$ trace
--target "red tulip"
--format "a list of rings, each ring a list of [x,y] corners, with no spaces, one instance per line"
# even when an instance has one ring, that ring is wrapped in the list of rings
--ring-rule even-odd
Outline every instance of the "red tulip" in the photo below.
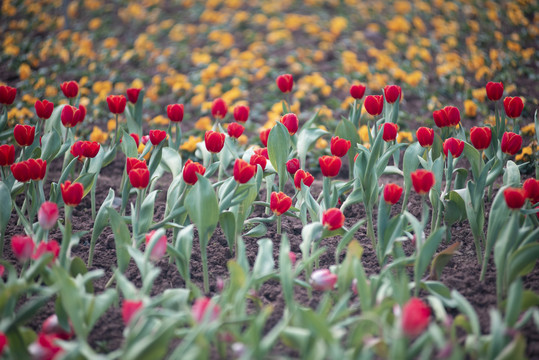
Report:
[[[131,170],[138,169],[147,169],[147,165],[145,160],[140,160],[136,158],[132,158],[128,157],[126,160],[126,174],[129,174]]]
[[[297,131],[299,126],[299,122],[297,117],[296,115],[292,113],[288,113],[283,116],[280,120],[280,121],[287,129],[290,135],[294,135]]]
[[[205,144],[208,151],[214,153],[219,153],[222,149],[224,146],[225,138],[225,134],[213,131],[206,131],[205,136]]]
[[[167,107],[167,115],[171,122],[182,122],[184,115],[184,105],[182,104],[169,104]]]
[[[59,216],[59,212],[57,204],[52,202],[47,201],[42,203],[38,212],[38,221],[41,227],[46,230],[50,230],[55,226]]]
[[[518,118],[521,114],[523,110],[524,105],[522,99],[519,97],[506,97],[503,102],[504,107],[506,114],[509,118]]]
[[[114,114],[120,114],[124,112],[126,107],[127,99],[122,95],[109,95],[106,99],[110,111]]]
[[[60,324],[57,315],[53,314],[46,319],[43,323],[41,332],[48,335],[54,335],[63,340],[69,340],[75,335],[73,327],[69,321],[70,329],[69,331],[64,330]]]
[[[29,159],[25,161],[27,164],[29,172],[30,179],[35,181],[39,181],[43,179],[45,176],[46,172],[47,162],[41,159]]]
[[[47,242],[40,242],[35,252],[32,256],[32,259],[36,260],[40,258],[43,254],[48,253],[52,253],[53,255],[53,261],[55,261],[56,260],[58,256],[60,251],[60,247],[59,243],[55,240],[51,240]]]
[[[75,81],[71,81],[67,82],[63,82],[60,86],[61,89],[65,97],[70,98],[75,98],[78,94],[79,90],[79,86],[77,82]]]
[[[375,116],[379,115],[382,113],[383,109],[383,104],[384,104],[382,95],[370,95],[365,98],[365,100],[364,105],[366,110],[370,115]]]
[[[122,303],[122,318],[124,322],[125,325],[128,325],[132,318],[141,310],[143,306],[143,302],[141,301],[129,300],[125,299]]]
[[[311,285],[314,290],[323,291],[333,290],[337,282],[338,278],[336,274],[331,273],[331,271],[327,269],[319,269],[314,271],[311,275],[310,282]]]
[[[436,125],[441,128],[446,127],[455,126],[459,124],[460,120],[460,111],[455,107],[451,106],[447,106],[442,109],[433,112],[433,117]]]
[[[155,261],[159,260],[159,259],[165,255],[167,247],[167,239],[166,235],[162,235],[156,242],[151,251],[150,258]],[[145,236],[146,242],[146,247],[148,247],[152,238],[156,232],[157,231],[153,230]]]
[[[267,144],[269,136],[271,129],[271,128],[267,129],[262,129],[264,130],[260,131],[259,136],[260,140],[264,146],[265,147],[267,147]]]
[[[404,306],[402,310],[402,320],[401,324],[404,334],[410,337],[414,337],[419,335],[427,328],[430,321],[430,317],[431,313],[430,309],[423,301],[418,298],[413,297]]]
[[[418,141],[422,147],[427,147],[432,146],[434,139],[434,130],[426,127],[420,127],[416,132],[416,136]]]
[[[337,176],[340,170],[342,163],[340,157],[336,156],[323,156],[319,158],[319,163],[323,176],[329,177],[333,177]]]
[[[234,118],[237,122],[241,122],[243,123],[247,121],[248,119],[250,110],[248,106],[241,105],[234,107],[234,113],[233,111]]]
[[[256,172],[257,168],[255,165],[251,165],[245,161],[241,159],[236,159],[234,166],[233,172],[235,181],[241,184],[247,183],[254,175]]]
[[[16,96],[17,90],[18,89],[9,86],[1,85],[0,86],[0,104],[9,105],[11,105],[14,101]]]
[[[0,276],[1,278],[4,274],[5,268],[3,265],[0,265]],[[0,331],[0,355],[2,351],[1,350],[1,334],[2,334]]]
[[[500,100],[503,95],[504,87],[502,82],[497,83],[495,82],[488,82],[486,85],[486,93],[489,100],[494,101]]]
[[[40,332],[36,340],[28,346],[28,350],[31,359],[48,360],[52,360],[61,357],[63,352],[62,348],[56,343],[59,337],[54,334],[47,334],[43,332]]]
[[[366,88],[364,85],[360,84],[353,84],[350,88],[350,94],[354,99],[358,100],[363,98]]]
[[[478,150],[483,150],[488,148],[490,144],[492,135],[490,127],[472,127],[470,130],[470,140],[473,146]]]
[[[72,146],[70,151],[73,156],[79,158],[81,161],[83,157],[90,158],[94,158],[98,153],[100,149],[100,145],[98,142],[84,141],[76,141]]]
[[[83,122],[86,115],[86,109],[83,105],[79,105],[78,110],[76,107],[69,105],[65,105],[61,113],[61,121],[64,126],[68,128],[76,126],[79,123]]]
[[[389,204],[396,204],[399,200],[402,194],[403,190],[403,188],[396,184],[390,183],[391,184],[387,184],[384,188],[384,194],[383,192],[385,202]]]
[[[345,216],[343,214],[339,209],[335,208],[330,208],[323,213],[322,217],[322,221],[323,225],[329,229],[331,231],[336,230],[340,228],[344,225]]]
[[[422,195],[427,194],[434,185],[435,181],[435,178],[433,173],[427,170],[423,169],[419,169],[411,173],[412,182],[414,189],[418,194]]]
[[[397,136],[399,128],[397,124],[391,123],[384,123],[383,128],[383,140],[387,142],[395,140]]]
[[[293,177],[296,172],[296,171],[300,169],[300,163],[299,159],[295,158],[294,158],[287,161],[286,166],[288,173]]]
[[[13,164],[15,160],[15,149],[14,145],[10,145],[4,144],[5,145],[0,145],[0,166],[9,166]]]
[[[292,91],[294,82],[293,80],[293,76],[290,74],[282,74],[284,75],[279,75],[276,80],[276,83],[279,89],[282,93],[287,93]]]
[[[270,208],[273,213],[277,216],[279,216],[289,210],[292,204],[292,199],[284,193],[282,192],[276,193],[278,192],[272,192],[270,199]]]
[[[150,130],[149,135],[150,140],[152,144],[152,145],[156,146],[162,142],[167,136],[166,132],[162,130]]]
[[[213,117],[217,119],[222,119],[226,116],[227,112],[227,105],[225,101],[221,98],[218,98],[213,101],[211,111]]]
[[[332,137],[330,144],[330,150],[333,156],[342,157],[346,155],[351,146],[351,142],[348,140],[339,138],[338,136],[334,136],[336,137]]]
[[[136,104],[138,100],[139,96],[140,93],[142,89],[136,88],[130,88],[126,90],[128,100],[133,104]]]
[[[254,153],[258,155],[260,155],[264,157],[268,160],[269,160],[269,157],[267,147],[263,147],[265,148],[258,148],[254,150]]]
[[[443,151],[446,157],[448,155],[449,150],[454,158],[458,158],[462,153],[464,148],[464,142],[458,139],[454,138],[451,137],[444,141],[443,146]]]
[[[26,182],[31,180],[30,174],[30,170],[27,162],[26,161],[22,161],[22,162],[15,163],[10,166],[11,171],[15,179],[20,182]]]
[[[34,126],[24,125],[17,124],[14,128],[13,133],[16,141],[19,145],[20,146],[29,146],[33,143],[35,135],[35,128]]]
[[[532,178],[528,178],[523,184],[523,189],[525,190],[526,194],[526,198],[530,199],[531,203],[534,204],[539,202],[539,180],[534,179]]]
[[[265,168],[267,163],[267,159],[262,155],[256,154],[256,153],[251,156],[250,161],[249,160],[250,165],[260,165],[263,171]]]
[[[132,134],[129,134],[134,140],[138,149],[140,142],[140,140],[139,135],[135,133],[130,133]],[[144,146],[147,142],[148,141],[142,143],[144,143]],[[147,140],[149,140],[149,136],[148,135]],[[120,138],[120,142],[122,141]]]
[[[289,258],[293,266],[295,263],[297,258],[295,253],[293,252],[289,252]]]
[[[128,174],[131,185],[135,188],[142,189],[146,188],[149,184],[150,177],[150,173],[148,169],[146,168],[139,168],[135,169],[132,169]]]
[[[11,238],[11,247],[14,255],[19,261],[23,262],[31,258],[35,245],[33,239],[29,236],[20,235],[16,235]]]
[[[510,132],[505,132],[502,137],[501,145],[501,149],[503,153],[505,153],[509,155],[514,155],[521,149],[522,143],[522,138],[520,135]]]
[[[198,181],[197,173],[198,174],[204,175],[206,168],[201,164],[197,162],[193,162],[190,158],[185,164],[183,170],[183,178],[186,184],[193,185]]]
[[[68,206],[75,206],[79,205],[82,199],[84,193],[84,189],[81,183],[71,183],[71,181],[67,181],[63,184],[61,184],[61,190],[62,196],[64,203]]]
[[[47,100],[39,101],[38,99],[35,103],[35,110],[38,117],[45,120],[50,118],[52,114],[55,105]]]
[[[233,138],[238,138],[242,135],[245,128],[241,124],[237,123],[234,122],[234,123],[229,124],[227,128],[228,135]]]
[[[8,340],[6,335],[2,332],[0,332],[0,356],[2,355],[3,351],[3,350],[8,344]],[[1,273],[0,275],[1,277]],[[3,269],[3,266],[2,267]]]
[[[314,177],[308,172],[307,172],[302,169],[300,169],[295,172],[294,179],[294,185],[297,190],[301,190],[301,183],[306,184],[304,185],[310,187],[314,181]]]
[[[388,85],[384,87],[384,92],[385,100],[390,104],[395,103],[398,99],[402,99],[402,91],[400,86],[394,85]]]
[[[527,193],[525,189],[519,188],[514,188],[510,187],[505,189],[503,194],[507,205],[510,209],[518,210],[523,206],[525,202],[527,197]]]
[[[195,322],[200,323],[206,320],[210,321],[214,321],[218,319],[220,314],[220,307],[216,304],[210,299],[206,297],[202,297],[197,299],[193,305],[191,313]]]

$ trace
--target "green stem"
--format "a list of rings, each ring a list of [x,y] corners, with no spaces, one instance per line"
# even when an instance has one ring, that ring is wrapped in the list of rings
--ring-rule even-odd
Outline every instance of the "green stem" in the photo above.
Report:
[[[65,205],[64,209],[65,215],[65,221],[64,232],[60,252],[59,260],[62,267],[66,268],[67,256],[69,249],[71,239],[72,231],[72,224],[71,219],[73,207]]]
[[[371,239],[373,250],[376,250],[376,240],[374,232],[372,208],[368,206],[366,206],[367,222],[367,236]]]
[[[281,230],[282,220],[282,216],[277,216],[277,234],[280,235],[281,235]]]
[[[115,131],[114,140],[114,144],[117,144],[118,142],[119,125],[118,122],[119,114],[116,114],[115,117]]]
[[[266,186],[266,200],[268,204],[270,203],[271,199],[271,195],[274,178],[274,175],[269,175],[265,178]],[[268,207],[266,207],[265,212],[266,216],[270,214],[270,208]],[[271,183],[270,181],[271,178]]]
[[[138,237],[138,226],[140,218],[141,200],[142,194],[142,190],[137,188],[136,193],[137,191],[136,202],[136,212],[135,217],[136,221],[135,224],[132,224],[133,232],[134,233],[133,240],[133,246],[136,247],[136,241]]]
[[[181,128],[181,124],[182,123],[178,122],[176,124],[176,140],[174,144],[174,149],[175,147],[176,151],[179,151],[179,149],[182,133]]]
[[[330,198],[331,183],[331,179],[328,177],[324,177],[323,180],[323,194],[324,206],[325,210],[328,210],[329,209],[331,205],[330,204],[331,196]]]
[[[202,239],[200,239],[201,252],[201,256],[203,265],[203,277],[204,289],[204,293],[207,294],[209,293],[209,280],[208,269],[207,250],[203,244],[207,243],[207,239],[203,239],[206,241],[202,241]]]

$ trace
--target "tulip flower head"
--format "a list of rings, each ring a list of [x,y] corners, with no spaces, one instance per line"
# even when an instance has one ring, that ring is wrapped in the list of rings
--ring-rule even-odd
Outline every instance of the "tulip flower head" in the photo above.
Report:
[[[184,105],[182,104],[170,104],[168,105],[167,106],[167,115],[170,121],[177,123],[177,122],[181,122],[183,121],[184,113]]]
[[[124,300],[122,303],[122,318],[124,322],[125,325],[128,325],[130,322],[138,312],[142,309],[143,305],[143,301],[128,300]]]
[[[300,163],[299,159],[295,158],[288,160],[286,164],[287,171],[292,177],[296,172],[296,171],[300,169]]]
[[[279,216],[289,210],[292,204],[292,199],[284,193],[282,192],[276,193],[278,192],[272,192],[270,199],[270,208],[273,213],[277,216]]]
[[[18,89],[9,86],[1,85],[0,86],[0,104],[7,105],[11,105],[14,101],[16,96],[17,90]]]
[[[365,98],[364,106],[366,110],[370,115],[375,116],[382,114],[384,102],[383,97],[382,95],[370,95]]]
[[[198,178],[197,174],[199,174],[204,175],[206,168],[201,164],[197,162],[194,162],[190,159],[188,159],[184,166],[183,171],[183,178],[186,184],[193,185],[198,181]]]
[[[206,297],[202,297],[197,299],[192,306],[191,313],[196,323],[201,323],[206,320],[211,322],[215,321],[219,318],[220,312],[220,307],[216,304],[210,299]]]
[[[340,170],[342,163],[340,157],[336,156],[323,156],[319,158],[319,163],[323,176],[329,177],[333,177],[337,176]]]
[[[15,140],[19,146],[29,146],[33,143],[35,135],[35,128],[34,126],[17,124],[14,128],[13,133]]]
[[[84,193],[84,189],[81,183],[71,183],[71,181],[67,181],[61,185],[61,191],[63,200],[66,206],[75,206],[79,205],[82,199]]]
[[[0,332],[0,356],[2,355],[3,351],[3,350],[8,344],[8,340],[6,335],[2,332]]]
[[[323,291],[333,290],[338,279],[337,275],[332,273],[329,269],[319,269],[314,271],[311,275],[310,282],[311,285],[314,290]]]
[[[337,135],[336,137],[332,137],[330,144],[330,150],[332,154],[332,155],[336,156],[341,157],[345,156],[351,146],[351,142],[348,140],[339,138]]]
[[[248,119],[250,110],[248,106],[243,105],[239,105],[234,108],[233,114],[234,118],[237,122],[245,123]]]
[[[344,225],[345,216],[344,215],[339,209],[335,208],[330,208],[323,213],[322,218],[322,222],[324,226],[328,228],[331,231],[339,229]]]
[[[240,124],[235,122],[230,124],[229,124],[227,128],[227,132],[230,137],[237,139],[242,135],[245,128]]]
[[[151,251],[150,258],[155,261],[159,260],[159,259],[165,255],[167,247],[167,239],[166,235],[163,235],[157,239]],[[157,231],[153,230],[145,236],[146,244],[147,249],[149,245],[156,232]]]
[[[41,101],[37,100],[34,105],[36,113],[37,116],[42,119],[45,120],[50,118],[54,109],[54,105],[53,103],[46,100]]]
[[[137,169],[132,169],[129,173],[129,178],[131,185],[135,188],[140,189],[144,189],[149,185],[150,175],[148,168],[135,168]]]
[[[162,142],[167,136],[166,132],[162,130],[150,130],[149,135],[150,140],[153,146],[156,146]]]
[[[114,114],[121,114],[125,111],[126,103],[127,105],[127,100],[125,96],[123,95],[109,95],[106,99],[110,112]]]
[[[366,88],[364,85],[360,84],[353,84],[350,88],[350,94],[354,99],[359,100],[363,98]]]
[[[510,132],[505,132],[502,137],[501,144],[501,149],[503,153],[507,154],[512,156],[513,155],[520,151],[522,144],[522,138],[520,135]]]
[[[60,338],[55,334],[47,334],[43,332],[40,332],[37,338],[34,342],[29,345],[28,350],[31,359],[53,359],[58,358],[62,355],[63,349],[56,343]]]
[[[302,169],[298,169],[295,173],[294,178],[294,185],[297,190],[301,190],[301,184],[302,182],[305,186],[310,187],[314,181],[314,177],[308,172],[307,172]]]
[[[284,75],[279,75],[276,80],[276,83],[279,89],[282,93],[288,93],[292,91],[294,82],[293,80],[293,76],[290,74],[282,74]]]
[[[395,140],[397,136],[399,128],[397,124],[393,123],[384,123],[383,128],[383,140],[387,142]]]
[[[509,187],[505,189],[503,194],[507,205],[509,209],[517,210],[521,209],[525,202],[527,197],[526,189]]]
[[[430,321],[431,312],[429,307],[420,299],[414,297],[409,300],[404,306],[402,310],[401,326],[403,331],[406,336],[413,338],[419,335],[427,328]]]
[[[227,105],[225,101],[221,98],[218,98],[213,101],[211,111],[213,117],[217,119],[222,119],[226,116],[227,112]]]
[[[385,99],[387,103],[391,104],[395,103],[398,99],[402,100],[402,90],[400,86],[394,85],[388,85],[384,87],[384,93]]]
[[[424,127],[420,127],[416,132],[416,136],[418,141],[422,147],[428,147],[432,146],[434,139],[434,130],[430,128]]]
[[[20,235],[16,235],[11,238],[11,248],[13,253],[17,259],[21,262],[23,262],[31,258],[35,245],[33,239],[29,236]]]
[[[283,115],[280,121],[287,129],[290,135],[294,135],[297,131],[299,126],[299,122],[297,117],[296,115],[292,113],[288,113],[288,114]]]
[[[391,183],[386,185],[385,185],[383,194],[385,202],[392,205],[396,204],[399,200],[402,194],[403,190],[403,188],[396,184]]]
[[[129,174],[131,170],[135,169],[139,169],[139,168],[143,169],[147,169],[147,165],[145,160],[140,160],[136,158],[129,158],[129,156],[126,160],[126,174]]]
[[[492,134],[490,127],[472,127],[470,130],[470,140],[473,146],[478,150],[483,150],[488,148],[491,142]]]
[[[77,82],[75,81],[69,81],[67,82],[63,82],[60,86],[61,90],[66,98],[73,98],[77,97],[79,90],[79,86]]]
[[[70,321],[70,331],[63,330],[65,329],[60,325],[58,317],[55,313],[46,319],[43,323],[41,332],[50,335],[54,335],[63,340],[69,340],[75,335],[73,326]]]
[[[86,109],[83,105],[79,105],[78,110],[76,107],[69,105],[65,105],[61,113],[61,121],[65,128],[70,128],[75,126],[79,123],[83,122],[86,115]]]
[[[140,93],[142,89],[140,88],[130,88],[126,90],[127,98],[132,104],[136,104],[138,100],[139,96]]]
[[[435,178],[433,173],[427,170],[423,169],[419,169],[411,173],[412,184],[415,190],[418,194],[423,195],[427,194],[434,185],[435,181]]]
[[[455,107],[451,106],[447,106],[442,109],[434,111],[433,116],[435,124],[440,128],[449,127],[454,127],[460,123],[460,111]]]
[[[256,165],[252,165],[241,159],[236,159],[234,166],[233,172],[235,181],[241,184],[247,183],[255,174],[257,169]]]
[[[206,131],[205,136],[205,144],[208,151],[214,153],[219,153],[222,149],[224,146],[224,144],[226,136],[225,134],[213,131],[209,130],[211,131]]]
[[[494,101],[500,100],[503,95],[504,87],[502,82],[496,83],[498,82],[488,82],[486,85],[486,93],[489,100]]]
[[[264,129],[260,131],[259,136],[260,140],[264,147],[267,147],[268,137],[269,139],[269,134],[271,130],[271,128],[267,128],[269,129]]]
[[[256,153],[252,155],[249,162],[250,165],[260,165],[263,171],[265,169],[267,163],[267,159],[262,155],[256,154]]]
[[[268,160],[269,160],[269,157],[267,147],[263,147],[265,148],[258,148],[254,150],[254,153],[258,155],[260,155],[264,157]]]
[[[507,117],[512,118],[518,118],[521,114],[523,110],[524,105],[522,99],[519,97],[505,97],[503,103],[504,107]]]
[[[73,156],[78,157],[81,161],[85,158],[94,158],[98,153],[100,149],[100,145],[98,142],[84,141],[76,141],[72,146],[70,151]]]
[[[10,166],[14,163],[15,159],[15,149],[14,145],[10,145],[4,144],[5,145],[0,145],[0,166]]]
[[[60,251],[60,247],[59,243],[55,240],[51,240],[47,242],[40,242],[34,254],[32,255],[32,259],[37,260],[46,253],[52,253],[53,255],[53,261],[55,261],[56,260],[58,256]]]
[[[464,142],[458,139],[454,138],[451,137],[444,141],[443,146],[443,151],[446,157],[448,156],[448,152],[451,152],[453,158],[457,158],[462,154],[464,147]]]
[[[50,230],[55,226],[57,221],[59,217],[59,212],[57,204],[52,202],[47,201],[42,203],[38,212],[38,221],[41,227],[46,230]]]
[[[525,190],[526,194],[526,198],[530,199],[531,204],[535,204],[539,202],[539,180],[537,180],[533,178],[528,178],[523,184],[523,189]]]

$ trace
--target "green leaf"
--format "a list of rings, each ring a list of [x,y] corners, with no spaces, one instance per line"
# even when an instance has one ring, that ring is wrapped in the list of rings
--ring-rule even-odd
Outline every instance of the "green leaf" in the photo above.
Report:
[[[479,178],[480,174],[480,168],[482,160],[480,156],[481,156],[478,150],[473,147],[473,146],[466,142],[464,142],[464,154],[468,160],[469,160],[473,176],[473,177],[476,181]]]
[[[356,144],[360,143],[360,139],[358,134],[358,130],[350,120],[343,118],[338,124],[334,134],[339,137],[351,141],[351,147],[349,151],[356,152]]]
[[[197,227],[200,234],[212,234],[219,220],[219,209],[217,197],[213,188],[209,180],[197,174],[198,180],[186,197],[185,204],[188,214],[191,220]]]
[[[182,159],[179,153],[174,149],[170,147],[165,147],[162,149],[161,166],[167,171],[171,173],[174,179],[178,176],[182,174]]]
[[[92,233],[90,247],[90,253],[88,262],[88,266],[92,265],[93,254],[96,242],[103,229],[107,226],[109,222],[109,218],[107,209],[112,205],[114,199],[115,193],[113,189],[109,189],[109,192],[106,198],[103,202],[96,216],[92,230]]]
[[[147,232],[152,222],[153,222],[155,199],[159,190],[155,190],[148,194],[145,198],[142,203],[140,211],[139,221],[136,225],[138,230],[137,232],[139,235]]]
[[[59,292],[61,296],[62,304],[68,315],[77,336],[82,339],[86,339],[91,329],[89,329],[84,319],[84,312],[85,308],[83,298],[80,293],[75,280],[68,275],[65,270],[57,266],[53,267],[54,276],[57,281],[56,283],[59,288]]]
[[[87,195],[91,190],[96,180],[96,174],[92,173],[86,173],[81,175],[76,179],[74,181],[82,184],[84,188],[83,197]]]
[[[10,220],[12,209],[12,201],[10,191],[4,182],[0,182],[0,203],[4,205],[0,207],[0,237],[3,241],[3,236],[8,224]]]
[[[445,227],[440,227],[435,232],[430,234],[421,248],[419,252],[416,256],[414,272],[414,278],[416,289],[416,295],[420,285],[420,279],[423,275],[432,259],[434,254],[438,248],[439,245],[445,232]]]
[[[451,295],[452,299],[456,302],[456,306],[468,319],[472,332],[477,339],[480,335],[479,319],[474,309],[468,301],[456,290],[452,290]]]
[[[114,236],[116,251],[118,267],[119,271],[123,273],[126,270],[130,260],[130,256],[127,247],[130,246],[130,242],[131,238],[129,230],[126,224],[120,215],[113,209],[109,207],[108,210],[111,226]]]
[[[236,228],[235,229],[236,222],[234,213],[230,211],[225,211],[220,214],[219,221],[222,230],[227,240],[230,251],[232,252],[234,248],[235,244],[235,240]]]
[[[294,303],[293,296],[294,295],[293,288],[293,281],[292,266],[291,261],[289,256],[290,250],[290,246],[287,235],[283,233],[281,240],[279,256],[279,267],[280,273],[279,273],[282,290],[285,301],[288,309],[292,309]]]
[[[305,163],[307,155],[310,150],[314,145],[319,138],[329,133],[319,128],[310,128],[308,129],[304,129],[299,133],[297,143],[297,150],[298,156],[300,160],[301,168],[305,168]],[[268,144],[269,146],[269,139]]]
[[[261,237],[267,234],[267,228],[263,223],[259,223],[259,224],[244,234],[244,236],[257,237]]]
[[[273,272],[274,267],[273,252],[273,244],[271,240],[267,238],[256,241],[258,244],[258,252],[253,268],[252,273],[255,280],[260,279],[264,277]]]
[[[460,242],[456,242],[451,245],[436,255],[432,261],[431,266],[429,278],[437,281],[440,277],[443,269],[447,264],[460,246]]]
[[[70,275],[74,278],[78,275],[84,275],[89,272],[88,271],[85,264],[81,258],[79,257],[75,257],[71,259],[71,262],[69,271]],[[92,293],[94,292],[93,283],[90,282],[86,283],[85,288],[87,293]]]
[[[535,266],[536,263],[539,258],[539,243],[535,242],[523,246],[516,251],[510,255],[507,266],[508,272],[508,282],[511,283],[519,276],[524,276],[531,272]]]
[[[52,129],[51,131],[42,136],[42,153],[41,158],[49,163],[53,160],[60,150],[62,143],[62,141],[56,130]]]
[[[519,186],[520,184],[520,172],[518,167],[513,161],[509,160],[508,162],[507,160],[506,168],[504,173],[503,180],[504,185],[513,186]]]
[[[505,322],[509,327],[513,327],[517,321],[519,316],[522,312],[521,306],[522,306],[523,287],[521,278],[513,282],[509,288],[508,293],[507,300],[507,304],[505,308]]]
[[[123,132],[122,140],[121,144],[121,148],[124,153],[126,157],[137,157],[138,155],[138,150],[135,141],[129,134],[122,130]]]
[[[285,126],[279,122],[277,122],[270,132],[268,139],[268,154],[270,162],[279,175],[279,187],[280,191],[283,191],[287,176],[286,163],[288,159],[290,143],[290,136]]]
[[[460,188],[459,191],[451,191],[449,192],[447,201],[445,205],[445,210],[444,219],[448,227],[455,223],[461,221],[465,219],[466,211],[466,206],[462,196],[467,196],[467,190],[462,191]]]

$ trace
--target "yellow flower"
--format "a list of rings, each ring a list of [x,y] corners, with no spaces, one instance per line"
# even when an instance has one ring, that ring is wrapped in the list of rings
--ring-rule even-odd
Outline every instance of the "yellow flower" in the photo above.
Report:
[[[470,100],[468,99],[464,101],[465,115],[470,118],[472,118],[476,117],[477,113],[477,106],[473,100]]]
[[[202,139],[201,137],[197,137],[190,135],[187,141],[184,142],[180,147],[181,150],[185,150],[189,152],[194,152],[196,149],[197,142],[198,143],[202,141]]]
[[[152,123],[156,125],[168,125],[170,121],[167,117],[165,117],[162,115],[158,115],[152,119],[151,120]]]
[[[515,158],[516,161],[520,161],[524,159],[527,156],[531,156],[532,154],[532,149],[530,144],[529,146],[522,148],[522,149],[521,153],[516,155]]]
[[[533,136],[535,133],[535,127],[534,123],[531,123],[521,128],[521,131],[524,135],[529,136]]]
[[[202,131],[207,131],[212,129],[212,126],[210,117],[204,116],[206,117],[201,117],[195,124],[195,128]]]
[[[93,18],[93,19],[89,21],[88,26],[90,30],[96,30],[101,26],[101,22],[102,23],[100,18]]]
[[[244,134],[242,134],[238,139],[238,143],[241,145],[246,145],[248,142],[248,137]]]
[[[365,144],[369,143],[369,130],[367,126],[366,125],[362,125],[358,131],[358,135],[360,136],[361,141]]]
[[[101,130],[102,129],[94,125],[92,133],[90,135],[90,141],[99,142],[97,143],[104,144],[108,137],[108,134],[107,134]]]
[[[140,142],[137,150],[138,152],[138,154],[142,154],[145,148],[145,145],[141,142]],[[148,161],[149,161],[152,151],[149,151],[144,157],[145,160]],[[150,145],[151,147],[151,143],[149,143]]]
[[[20,65],[19,70],[19,75],[21,80],[25,80],[29,78],[31,74],[31,69],[29,65],[25,63],[24,63]]]
[[[113,131],[114,129],[115,131],[116,125],[115,119],[110,119],[109,121],[108,119],[107,125],[107,129],[109,132],[109,133]]]
[[[409,143],[413,142],[413,137],[411,132],[407,131],[399,131],[398,133],[397,142],[400,143],[405,142]]]
[[[318,149],[323,149],[327,148],[328,144],[327,140],[323,139],[324,138],[319,138],[316,143],[315,147]]]

